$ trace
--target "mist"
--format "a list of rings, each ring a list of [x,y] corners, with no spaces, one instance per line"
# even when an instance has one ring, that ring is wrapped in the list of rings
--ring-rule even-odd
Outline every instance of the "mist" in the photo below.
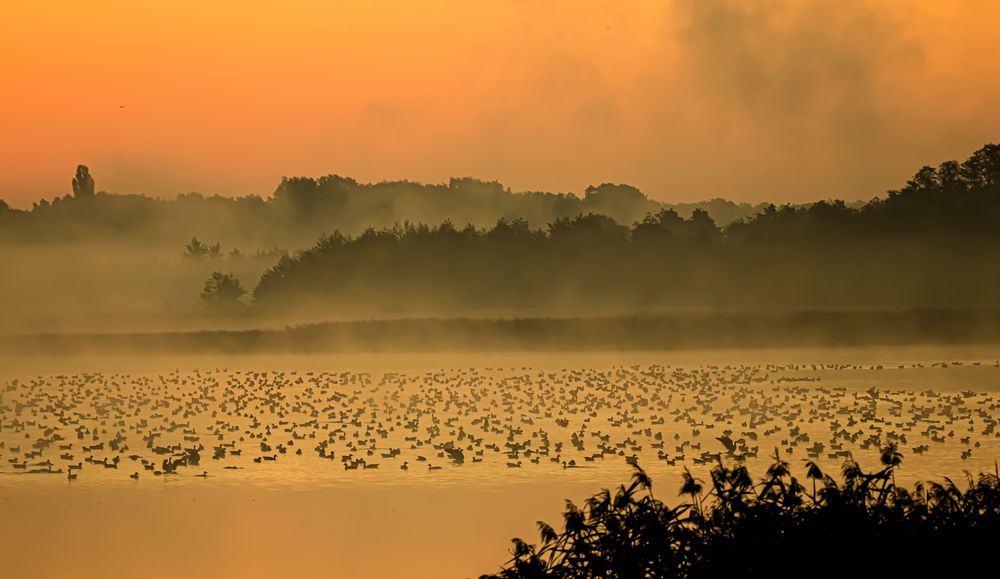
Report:
[[[88,167],[80,166],[73,182],[74,194],[37,204],[30,212],[5,208],[0,214],[0,265],[13,281],[0,288],[0,298],[16,306],[3,321],[3,330],[20,334],[250,331],[343,322],[430,320],[408,344],[461,344],[465,326],[448,326],[447,319],[495,320],[475,329],[496,328],[499,343],[530,343],[533,339],[505,326],[503,320],[536,320],[562,340],[591,333],[625,336],[598,321],[564,332],[555,320],[611,320],[611,325],[645,327],[645,336],[619,340],[621,344],[676,343],[661,333],[696,314],[710,333],[691,342],[701,347],[735,334],[748,344],[763,340],[737,329],[750,323],[780,327],[776,342],[807,332],[848,343],[868,334],[893,342],[909,332],[912,340],[951,339],[961,328],[975,336],[992,336],[1000,283],[993,257],[1000,246],[997,198],[999,147],[990,143],[964,161],[921,167],[903,186],[865,204],[821,200],[813,204],[751,206],[722,200],[676,207],[651,200],[633,186],[609,183],[588,187],[582,196],[509,190],[500,183],[462,177],[436,186],[407,181],[366,184],[337,176],[284,178],[272,196],[229,198],[190,194],[171,200],[100,192]],[[860,311],[897,329],[886,334],[859,320],[842,326],[827,321],[812,329],[809,314],[856,316]],[[379,326],[359,342],[394,335],[391,326]],[[304,344],[292,334],[283,342],[267,339],[276,349]],[[348,347],[341,331],[319,333]],[[232,339],[247,348],[257,340],[250,334]],[[468,343],[490,344],[481,334]]]

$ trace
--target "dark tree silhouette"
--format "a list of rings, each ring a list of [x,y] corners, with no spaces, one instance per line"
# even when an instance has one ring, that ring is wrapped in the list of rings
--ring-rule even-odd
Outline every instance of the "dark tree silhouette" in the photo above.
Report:
[[[94,195],[95,187],[94,179],[91,175],[87,166],[83,165],[78,165],[76,171],[76,175],[72,182],[74,196],[79,197],[89,197]]]
[[[214,272],[206,282],[204,288],[201,293],[202,300],[209,303],[224,304],[229,304],[237,302],[246,292],[241,283],[234,275],[230,273]]]
[[[195,237],[185,246],[185,257],[196,259],[211,258],[216,258],[221,257],[221,243],[217,243],[210,245],[204,243]]]
[[[592,213],[554,219],[543,229],[534,229],[525,221],[502,218],[490,229],[458,228],[449,220],[438,226],[408,224],[382,229],[370,228],[358,237],[336,232],[323,238],[312,248],[283,260],[264,274],[254,290],[255,303],[273,309],[308,298],[317,303],[348,303],[378,311],[405,302],[422,311],[510,308],[534,311],[566,306],[585,311],[738,305],[773,308],[945,308],[1000,305],[1000,271],[991,266],[993,251],[1000,250],[1000,148],[989,144],[963,163],[947,162],[936,168],[924,167],[899,190],[856,209],[838,200],[801,207],[767,205],[760,214],[720,228],[707,212],[696,208],[686,220],[670,208],[651,211],[628,228],[606,215]],[[640,191],[625,185],[606,184],[588,189],[584,204],[611,209],[646,203]],[[500,185],[454,179],[449,187],[475,195],[502,197]],[[358,186],[340,179],[308,183],[307,191]],[[287,181],[288,196],[302,183]]]

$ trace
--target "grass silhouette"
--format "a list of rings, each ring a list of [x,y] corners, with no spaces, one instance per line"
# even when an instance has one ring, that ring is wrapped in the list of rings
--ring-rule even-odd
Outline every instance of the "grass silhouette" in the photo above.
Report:
[[[712,470],[708,488],[685,469],[679,494],[688,500],[672,508],[654,497],[651,479],[637,464],[629,486],[621,485],[614,493],[605,488],[580,507],[567,500],[562,533],[540,520],[540,545],[515,538],[511,559],[497,572],[480,579],[521,579],[559,577],[653,578],[792,577],[949,577],[967,573],[992,575],[1000,529],[1000,473],[973,475],[967,472],[968,486],[963,491],[953,481],[918,483],[912,491],[895,485],[894,472],[902,462],[897,449],[890,447],[881,451],[883,469],[865,473],[852,457],[843,464],[838,481],[812,464],[807,466],[813,490],[806,489],[792,474],[788,463],[779,456],[756,485],[744,465],[726,466],[721,460]]]

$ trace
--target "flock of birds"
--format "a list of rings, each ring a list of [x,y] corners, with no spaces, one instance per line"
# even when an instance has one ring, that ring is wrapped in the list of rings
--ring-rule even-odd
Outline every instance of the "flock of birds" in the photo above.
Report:
[[[851,456],[877,456],[880,447],[895,442],[907,457],[936,456],[939,462],[961,465],[966,460],[991,469],[1000,448],[1000,399],[988,391],[944,391],[878,387],[885,374],[872,374],[869,387],[836,385],[838,370],[881,371],[897,367],[833,365],[743,365],[684,368],[654,365],[551,371],[523,368],[461,369],[405,374],[201,370],[154,375],[92,374],[44,376],[7,380],[0,388],[0,484],[6,475],[63,476],[69,480],[192,476],[209,478],[234,470],[247,477],[268,465],[349,476],[361,471],[432,472],[448,469],[578,469],[633,462],[681,467],[725,461],[769,460],[776,450],[786,459],[840,462]],[[960,363],[939,363],[943,369]]]

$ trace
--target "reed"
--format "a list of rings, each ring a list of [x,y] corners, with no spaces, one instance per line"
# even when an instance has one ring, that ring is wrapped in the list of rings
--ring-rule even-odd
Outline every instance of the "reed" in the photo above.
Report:
[[[547,577],[670,578],[765,577],[945,577],[974,572],[980,574],[995,568],[995,550],[1000,533],[1000,473],[966,474],[967,484],[964,490],[947,477],[943,482],[917,483],[911,491],[895,484],[894,473],[901,463],[900,454],[891,447],[882,450],[882,470],[866,473],[852,457],[843,464],[838,480],[810,464],[806,475],[813,489],[806,489],[779,454],[763,478],[755,484],[745,466],[719,463],[711,470],[707,486],[686,470],[679,495],[686,499],[672,507],[654,497],[652,481],[637,464],[630,483],[612,492],[606,488],[578,506],[567,500],[562,531],[539,521],[540,542],[534,545],[515,537],[511,558],[497,573],[481,576],[485,579],[523,579]]]

